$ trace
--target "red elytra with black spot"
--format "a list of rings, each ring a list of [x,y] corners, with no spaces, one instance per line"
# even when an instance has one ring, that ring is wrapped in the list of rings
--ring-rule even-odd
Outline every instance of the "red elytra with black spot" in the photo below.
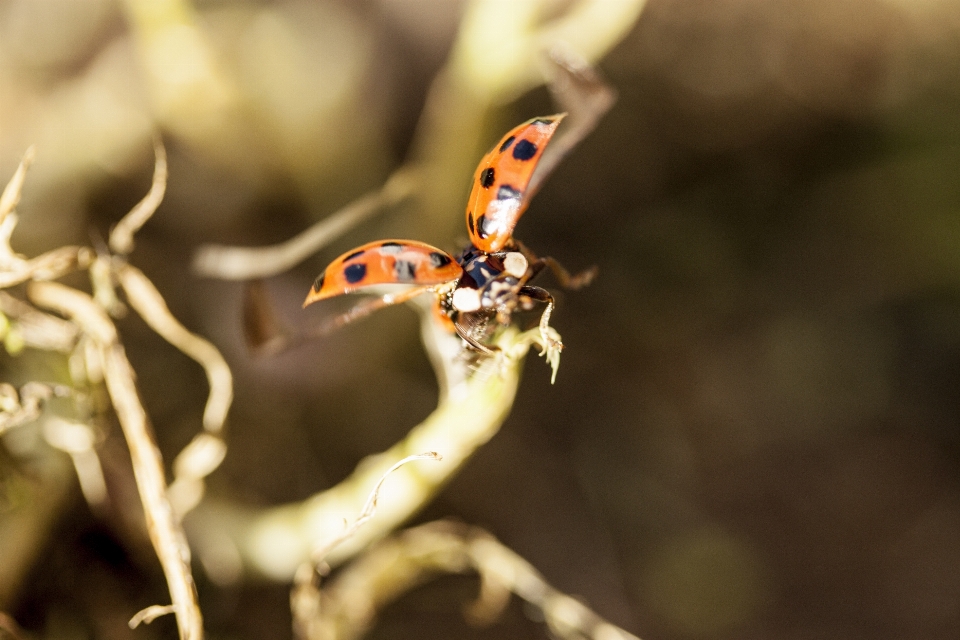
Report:
[[[407,240],[388,240],[372,242],[347,252],[332,262],[316,280],[303,306],[320,300],[382,284],[410,284],[418,286],[406,293],[384,296],[379,305],[365,307],[364,314],[373,308],[396,303],[431,290],[438,292],[437,308],[440,316],[449,322],[472,347],[488,350],[467,334],[458,321],[460,315],[483,314],[496,317],[499,322],[507,322],[512,311],[519,306],[527,308],[532,301],[547,302],[548,308],[543,317],[548,318],[554,300],[545,290],[527,285],[528,281],[551,261],[538,259],[513,240],[513,230],[528,205],[527,191],[536,167],[565,113],[530,120],[508,132],[481,161],[476,171],[466,210],[466,221],[472,245],[456,258],[437,248],[422,242]],[[470,300],[470,308],[453,304],[457,298]],[[362,314],[349,311],[347,321]],[[467,295],[454,296],[459,289],[467,289]],[[511,261],[504,261],[510,253],[516,254]],[[522,266],[506,270],[505,264]]]
[[[320,300],[374,285],[399,283],[425,285],[443,284],[458,279],[463,271],[460,265],[444,252],[423,242],[404,240],[385,240],[368,243],[346,253],[333,261],[317,279],[304,305]]]
[[[565,115],[560,114],[546,118],[536,118],[513,129],[482,159],[475,173],[472,190],[467,202],[466,219],[472,245],[478,249],[491,253],[500,251],[512,237],[513,229],[529,203],[524,196],[528,185],[545,148]]]

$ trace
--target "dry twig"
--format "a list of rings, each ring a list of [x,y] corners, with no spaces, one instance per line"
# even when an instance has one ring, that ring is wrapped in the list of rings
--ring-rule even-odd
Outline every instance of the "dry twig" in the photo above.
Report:
[[[223,356],[209,341],[189,331],[172,315],[158,290],[140,270],[128,264],[122,264],[116,270],[116,274],[130,304],[154,331],[203,367],[208,379],[210,390],[203,418],[204,429],[211,433],[219,433],[222,429],[233,398],[232,374]]]
[[[35,157],[35,149],[32,145],[26,151],[17,169],[0,196],[0,228],[4,229],[0,236],[9,251],[9,241],[12,229],[7,230],[7,216],[14,211],[19,202],[26,174]]]
[[[245,280],[272,276],[288,270],[379,211],[398,204],[412,195],[420,183],[419,172],[408,167],[396,171],[379,190],[365,195],[333,214],[319,221],[293,238],[277,245],[251,248],[208,245],[201,247],[195,256],[193,264],[194,271],[203,276],[228,280]]]
[[[167,162],[166,151],[161,139],[157,136],[154,141],[155,161],[154,173],[151,186],[145,197],[124,216],[111,232],[108,243],[111,250],[118,254],[127,255],[134,249],[134,234],[148,221],[162,201],[165,193],[167,178]]]
[[[500,372],[490,371],[453,387],[442,399],[437,409],[401,441],[386,451],[361,461],[351,475],[339,484],[302,502],[251,511],[229,503],[207,500],[191,513],[186,522],[200,559],[214,579],[228,574],[217,567],[226,552],[249,571],[281,581],[291,579],[297,567],[308,558],[319,541],[334,540],[342,533],[342,520],[362,511],[370,487],[375,485],[394,461],[422,451],[440,451],[445,463],[430,468],[408,465],[392,473],[375,521],[332,550],[327,560],[333,565],[358,553],[372,541],[387,534],[421,507],[462,465],[474,452],[494,435],[511,408],[519,378],[520,360],[512,360]],[[231,576],[237,570],[231,564]]]
[[[10,429],[36,420],[41,414],[44,402],[54,395],[54,387],[36,382],[31,382],[24,385],[19,392],[11,385],[7,383],[0,383],[0,434]]]
[[[381,488],[389,475],[407,463],[418,460],[429,460],[440,461],[443,457],[434,452],[409,456],[397,462],[386,471],[371,492],[361,513],[352,524],[345,526],[341,535],[332,540],[322,542],[313,552],[310,559],[298,568],[294,577],[294,584],[291,594],[291,605],[295,634],[300,638],[312,638],[311,627],[319,611],[320,601],[320,591],[319,576],[330,568],[323,561],[330,551],[339,544],[353,535],[374,516]]]
[[[85,334],[93,340],[100,352],[106,386],[127,442],[151,540],[163,568],[177,617],[181,640],[198,640],[203,637],[202,618],[197,602],[196,590],[190,570],[190,551],[178,519],[168,499],[162,460],[153,438],[151,426],[136,389],[135,374],[125,354],[112,321],[89,295],[58,283],[34,282],[28,286],[28,296],[34,304],[61,314],[75,322]]]
[[[76,345],[78,337],[77,328],[71,323],[53,315],[44,313],[4,291],[0,291],[0,312],[9,319],[15,320],[6,327],[6,334],[0,336],[5,341],[8,351],[15,352],[19,350],[11,347],[9,336],[16,335],[15,342],[22,346],[41,350],[68,353],[72,351]]]
[[[34,159],[34,148],[30,147],[19,164],[15,173],[0,196],[0,288],[7,288],[31,280],[48,280],[57,278],[77,268],[85,268],[92,259],[92,253],[86,248],[74,246],[63,246],[29,260],[17,254],[11,249],[10,240],[19,219],[14,209],[19,202],[27,170]]]
[[[174,466],[175,478],[170,487],[170,497],[176,511],[181,517],[199,503],[205,491],[203,479],[218,467],[226,453],[226,445],[220,437],[233,397],[233,378],[228,364],[214,345],[205,339],[187,330],[170,312],[160,293],[143,273],[129,264],[120,264],[116,269],[116,275],[132,307],[155,332],[201,365],[206,373],[210,389],[203,417],[203,425],[206,433],[198,435],[179,455]]]
[[[311,622],[309,640],[347,640],[360,637],[371,626],[378,611],[404,593],[438,575],[474,571],[481,576],[480,598],[466,609],[467,618],[476,624],[488,624],[497,619],[511,592],[539,610],[553,637],[569,640],[640,640],[635,636],[604,620],[577,600],[556,590],[525,560],[481,529],[449,521],[437,521],[411,529],[377,544],[339,573],[320,593],[320,603]]]
[[[140,271],[110,254],[94,257],[93,250],[82,247],[61,247],[30,261],[12,252],[9,241],[18,219],[14,211],[32,154],[30,150],[0,198],[0,287],[28,281],[27,294],[33,305],[0,291],[0,305],[7,348],[14,344],[71,352],[71,372],[96,384],[102,377],[127,441],[150,537],[166,576],[173,604],[166,607],[151,607],[135,621],[148,621],[163,611],[176,613],[181,640],[200,640],[203,634],[202,621],[190,568],[190,551],[179,521],[179,513],[192,507],[203,493],[203,478],[219,464],[225,452],[225,443],[212,433],[221,432],[232,398],[232,377],[225,361],[213,345],[189,332],[170,314],[160,293]],[[136,389],[135,376],[109,314],[123,310],[114,291],[117,282],[125,289],[130,302],[156,332],[204,366],[212,389],[203,420],[206,433],[195,439],[179,456],[175,465],[179,484],[177,510],[170,503],[161,457]],[[44,425],[44,434],[49,443],[71,454],[86,498],[94,505],[103,501],[106,495],[93,433],[86,425],[52,418]],[[113,250],[124,254],[133,248],[133,235],[149,219],[161,201],[166,185],[166,158],[162,144],[157,139],[154,178],[149,194],[115,227],[109,242]],[[58,389],[31,382],[18,392],[9,385],[0,385],[0,432],[35,419],[41,414],[42,402]],[[89,268],[95,297],[63,285],[45,281],[80,268]],[[35,309],[33,304],[67,317],[66,322]],[[73,366],[79,352],[83,367]]]

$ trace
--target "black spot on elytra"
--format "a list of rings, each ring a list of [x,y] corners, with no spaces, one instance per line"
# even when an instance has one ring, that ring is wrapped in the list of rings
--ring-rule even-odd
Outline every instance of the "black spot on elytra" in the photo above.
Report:
[[[451,259],[447,256],[441,253],[437,252],[431,252],[429,258],[430,256],[431,266],[436,269],[444,267],[451,263]]]
[[[515,136],[511,136],[504,140],[499,149],[499,152],[502,153],[507,149],[508,149],[515,139]]]
[[[356,264],[349,265],[344,268],[344,275],[347,281],[351,284],[355,284],[361,282],[366,276],[367,270],[367,266],[361,262]]]
[[[505,200],[509,199],[520,198],[521,192],[508,185],[502,185],[497,192],[497,200]]]
[[[403,245],[399,243],[395,242],[385,242],[381,244],[380,243],[379,247],[382,253],[389,255],[393,255],[399,253],[402,249]]]
[[[351,260],[365,253],[365,250],[361,249],[352,253],[344,258],[344,262]]]
[[[394,274],[398,282],[407,282],[415,280],[415,273],[416,265],[412,262],[405,260],[396,260],[394,267]]]
[[[531,121],[531,124],[535,125],[539,124],[548,125],[552,124],[554,122],[552,119],[546,118],[538,118]]]
[[[320,291],[323,285],[325,277],[325,272],[322,272],[316,279],[313,284],[313,291],[318,292]]]
[[[481,215],[477,220],[477,235],[481,238],[486,238],[489,234],[486,228],[485,229],[487,220],[485,215]]]
[[[538,149],[537,145],[525,139],[523,139],[516,143],[513,149],[512,154],[514,158],[521,161],[525,161],[530,159],[537,153]]]
[[[467,217],[468,230],[471,234],[475,233],[475,227],[474,218],[472,212],[468,212]]]
[[[483,188],[488,188],[494,184],[495,178],[495,170],[491,167],[483,170],[480,175],[480,183]]]

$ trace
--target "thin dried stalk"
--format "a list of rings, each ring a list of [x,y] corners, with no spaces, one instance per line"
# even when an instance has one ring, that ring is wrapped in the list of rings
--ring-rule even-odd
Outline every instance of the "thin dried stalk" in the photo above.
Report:
[[[6,221],[7,215],[14,211],[19,202],[26,174],[35,157],[35,147],[31,146],[26,151],[14,175],[6,186],[0,198],[0,226]],[[0,237],[9,250],[9,233],[4,232]]]
[[[371,625],[377,612],[404,593],[439,575],[475,571],[480,574],[482,583],[480,598],[467,609],[468,619],[477,624],[491,623],[498,617],[511,592],[541,611],[552,636],[569,640],[639,640],[636,636],[606,621],[577,600],[555,589],[525,560],[482,529],[448,521],[437,521],[411,529],[379,543],[342,571],[320,593],[321,600],[312,624],[309,640],[346,640],[361,637]]]
[[[315,549],[311,556],[311,562],[315,565],[323,561],[336,546],[355,535],[357,531],[373,517],[376,513],[379,496],[384,483],[389,476],[405,464],[417,460],[425,460],[442,461],[443,457],[438,452],[428,452],[408,456],[397,462],[385,471],[368,497],[362,511],[353,524],[345,528],[342,534],[333,540],[325,541]]]
[[[7,331],[17,331],[20,335],[24,346],[50,351],[69,353],[76,345],[78,334],[76,326],[69,322],[58,317],[38,311],[32,306],[0,290],[0,312],[15,321]]]
[[[154,329],[203,365],[211,382],[211,395],[203,418],[206,430],[220,432],[232,399],[232,378],[225,361],[211,344],[186,331],[170,314],[161,296],[140,271],[107,255],[96,259],[92,250],[81,247],[62,247],[28,261],[14,253],[8,243],[18,218],[13,210],[18,201],[26,170],[33,153],[29,153],[0,198],[0,288],[31,280],[26,292],[33,303],[68,317],[72,332],[58,331],[60,348],[73,346],[79,340],[90,348],[85,353],[86,369],[101,372],[129,448],[149,534],[164,571],[173,603],[168,609],[176,613],[181,640],[200,640],[203,634],[202,621],[189,564],[190,552],[176,511],[170,506],[162,462],[136,388],[134,374],[107,311],[121,311],[113,289],[118,278],[123,284],[132,303]],[[105,498],[102,474],[92,446],[92,435],[78,439],[78,428],[56,428],[52,421],[44,432],[50,443],[71,453],[86,496],[95,504]],[[124,254],[133,248],[133,235],[150,218],[162,199],[166,183],[166,157],[159,139],[155,145],[157,156],[152,187],[146,197],[119,223],[109,242],[113,250]],[[42,400],[51,394],[49,388],[32,382],[17,393],[7,385],[0,388],[0,431],[40,416]],[[209,434],[208,439],[187,448],[189,464],[182,462],[176,468],[189,470],[194,485],[206,474],[222,460],[225,444]],[[48,329],[61,322],[6,294],[0,300],[4,311],[17,318],[19,326],[3,326],[11,332],[37,324]],[[42,282],[92,265],[91,276],[97,298],[59,284]],[[17,339],[25,345],[26,337],[17,333]],[[46,394],[30,391],[35,387]]]
[[[22,386],[19,392],[11,385],[7,383],[0,383],[0,434],[15,427],[34,421],[41,415],[44,402],[55,394],[55,389],[51,386],[35,382],[30,382]]]
[[[34,147],[30,147],[21,161],[14,175],[7,184],[0,198],[0,288],[7,288],[31,280],[48,280],[57,278],[79,267],[86,267],[92,259],[92,253],[86,248],[73,246],[64,246],[28,260],[17,254],[12,250],[10,242],[12,234],[18,222],[18,217],[14,210],[19,202],[27,170],[35,157]]]
[[[251,248],[208,245],[201,247],[196,254],[193,263],[193,270],[201,276],[229,280],[245,280],[268,277],[287,271],[380,210],[398,204],[415,193],[420,181],[418,171],[408,166],[396,171],[379,190],[365,195],[331,215],[321,220],[288,241],[272,246]]]
[[[129,620],[128,625],[132,630],[142,624],[148,624],[157,618],[172,613],[176,611],[174,605],[153,605],[140,611]]]
[[[138,269],[128,264],[122,264],[115,271],[131,306],[155,332],[203,367],[207,377],[210,390],[203,417],[204,429],[212,433],[219,433],[222,429],[233,399],[233,380],[229,366],[217,348],[207,340],[189,331],[172,315],[162,296],[150,280]]]
[[[307,638],[311,636],[310,626],[318,613],[320,602],[319,577],[321,567],[327,554],[341,542],[351,537],[375,515],[380,491],[388,476],[405,464],[418,460],[443,460],[435,451],[406,457],[397,462],[386,471],[371,492],[362,512],[351,525],[345,527],[343,532],[338,538],[324,543],[315,549],[309,561],[304,563],[298,568],[294,578],[294,586],[291,593],[291,606],[295,635],[300,638]]]
[[[202,616],[197,603],[196,589],[190,569],[190,551],[178,519],[168,500],[163,466],[145,410],[140,402],[135,383],[135,374],[119,341],[116,329],[111,320],[89,295],[57,283],[32,282],[26,292],[33,303],[61,314],[77,323],[83,333],[93,339],[100,351],[106,386],[126,439],[150,537],[164,572],[175,611],[181,640],[199,640],[203,637]]]
[[[202,431],[176,456],[173,464],[174,480],[169,486],[168,493],[171,503],[181,518],[200,503],[206,491],[205,478],[219,466],[225,457],[227,449],[226,444],[221,438]]]
[[[19,202],[26,173],[34,157],[34,148],[30,147],[0,197],[0,288],[7,288],[31,280],[48,280],[57,278],[79,267],[86,267],[92,259],[92,254],[87,248],[72,246],[64,246],[28,260],[17,254],[12,250],[10,242],[12,234],[18,222],[18,217],[14,209]]]
[[[21,259],[11,255],[8,259],[4,269],[0,274],[0,288],[8,288],[25,282],[29,280],[51,280],[56,279],[79,268],[86,268],[93,259],[93,253],[88,247],[70,246],[63,246],[29,260]],[[6,221],[16,221],[16,214],[9,214]]]
[[[106,503],[108,497],[106,482],[96,448],[98,439],[97,434],[89,424],[61,418],[54,415],[46,418],[42,424],[42,432],[45,440],[49,445],[66,453],[71,457],[81,490],[89,506],[96,511]]]
[[[161,140],[158,136],[154,141],[155,161],[154,173],[151,186],[149,191],[139,203],[128,212],[112,230],[109,239],[109,246],[112,251],[125,255],[130,253],[134,247],[134,235],[152,216],[162,201],[165,193],[167,178],[167,159],[166,152]]]

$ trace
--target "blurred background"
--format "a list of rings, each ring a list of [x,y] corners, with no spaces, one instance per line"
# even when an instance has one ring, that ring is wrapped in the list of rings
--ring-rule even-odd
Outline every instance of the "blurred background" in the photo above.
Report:
[[[956,0],[651,0],[598,63],[620,101],[544,186],[515,232],[525,244],[575,270],[598,264],[600,277],[585,291],[561,292],[553,321],[567,345],[555,386],[543,361],[530,356],[514,410],[499,433],[417,520],[452,516],[486,528],[537,567],[555,587],[581,598],[605,618],[646,639],[957,638],[960,630],[960,3]],[[210,479],[211,494],[258,507],[303,499],[343,479],[363,456],[387,448],[434,409],[438,393],[411,308],[392,308],[296,350],[263,361],[247,354],[241,332],[242,284],[199,278],[189,268],[194,251],[204,243],[263,245],[283,241],[382,183],[406,158],[451,156],[446,173],[414,201],[365,223],[298,267],[265,283],[282,322],[298,327],[323,318],[336,307],[299,309],[313,279],[332,258],[360,243],[386,237],[420,238],[454,252],[466,239],[462,212],[472,170],[484,149],[515,123],[556,110],[547,91],[532,82],[489,96],[469,135],[438,134],[435,122],[457,122],[467,98],[431,118],[421,115],[471,6],[460,0],[322,0],[123,3],[112,0],[2,0],[0,4],[0,178],[5,183],[28,145],[35,143],[38,157],[26,183],[13,247],[28,256],[68,243],[96,243],[150,186],[153,132],[161,133],[171,159],[167,197],[139,236],[131,260],[155,282],[177,318],[221,347],[237,378],[225,463]],[[130,632],[125,623],[135,610],[168,599],[157,561],[115,509],[93,516],[76,490],[6,608],[33,638],[173,638],[172,619]],[[206,388],[202,371],[131,315],[118,324],[165,457],[169,462],[199,429]],[[539,638],[547,631],[516,601],[495,626],[477,630],[464,623],[460,608],[477,594],[475,579],[449,578],[424,586],[383,611],[371,638]],[[289,638],[288,586],[262,583],[215,587],[196,569],[210,638]],[[100,453],[112,491],[124,492],[125,445],[117,428],[107,432]],[[17,379],[20,360],[2,353],[4,376]],[[542,2],[547,21],[576,2]],[[15,476],[16,456],[3,453],[4,477]],[[510,49],[510,41],[486,43],[492,58]],[[486,12],[517,3],[486,1]]]

